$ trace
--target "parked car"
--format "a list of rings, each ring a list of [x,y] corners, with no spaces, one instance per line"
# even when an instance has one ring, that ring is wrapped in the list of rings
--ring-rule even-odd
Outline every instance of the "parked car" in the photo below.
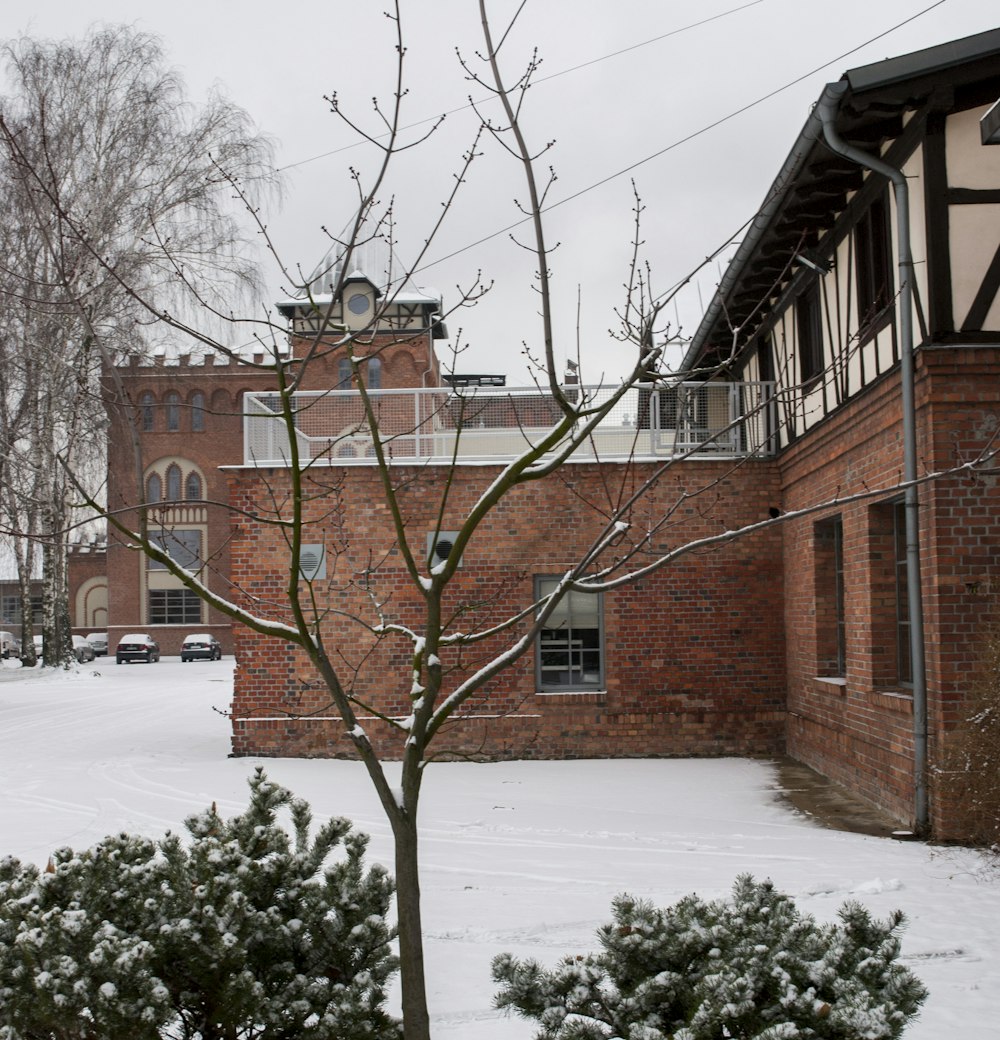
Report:
[[[96,655],[93,647],[87,639],[79,635],[72,635],[73,653],[79,663],[85,663],[95,660]]]
[[[18,650],[18,645],[12,632],[4,630],[0,631],[0,656],[4,659],[17,654]]]
[[[92,633],[85,637],[93,649],[95,656],[102,656],[107,654],[108,650],[108,634],[104,632],[102,633]]]
[[[147,663],[159,662],[160,656],[160,646],[146,633],[131,633],[122,637],[117,646],[116,653],[116,660],[118,665],[134,660],[143,660]]]
[[[221,660],[222,654],[222,647],[218,640],[212,635],[208,633],[195,633],[187,636],[183,641],[181,648],[181,661],[185,663],[196,659]]]

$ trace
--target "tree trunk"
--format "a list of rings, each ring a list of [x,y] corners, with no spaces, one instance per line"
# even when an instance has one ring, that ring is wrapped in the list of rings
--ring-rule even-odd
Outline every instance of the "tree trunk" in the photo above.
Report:
[[[417,827],[414,812],[398,812],[393,815],[392,823],[394,836],[396,897],[399,933],[400,973],[402,992],[402,1008],[405,1040],[430,1040],[430,1026],[427,1006],[421,917]]]

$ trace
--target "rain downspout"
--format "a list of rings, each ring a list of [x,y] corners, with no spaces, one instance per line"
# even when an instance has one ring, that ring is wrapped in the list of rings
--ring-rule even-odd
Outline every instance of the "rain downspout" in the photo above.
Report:
[[[927,757],[928,736],[922,600],[920,574],[917,477],[917,466],[912,304],[912,257],[911,253],[908,184],[902,171],[863,151],[850,146],[836,133],[835,122],[840,100],[848,88],[848,83],[841,81],[826,86],[817,106],[827,144],[834,152],[889,179],[893,185],[896,207],[900,313],[900,371],[904,452],[906,567],[910,629],[910,656],[913,690],[915,831],[920,836],[928,831]]]

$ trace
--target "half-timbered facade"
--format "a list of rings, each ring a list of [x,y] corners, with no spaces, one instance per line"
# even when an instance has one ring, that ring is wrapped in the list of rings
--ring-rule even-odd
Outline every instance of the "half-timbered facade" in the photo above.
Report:
[[[991,448],[1000,416],[1000,147],[990,147],[981,121],[1000,96],[1000,34],[998,30],[850,71],[824,90],[724,277],[684,361],[687,372],[714,379],[773,379],[780,507],[787,513],[828,501],[827,510],[784,523],[785,625],[788,666],[788,752],[907,820],[927,811],[938,834],[948,834],[960,811],[947,797],[948,745],[978,662],[978,637],[994,606],[1000,565],[1000,499],[992,477],[957,472],[903,493],[899,484],[957,468]],[[906,537],[907,494],[918,519],[919,538]],[[914,607],[914,582],[923,601]]]

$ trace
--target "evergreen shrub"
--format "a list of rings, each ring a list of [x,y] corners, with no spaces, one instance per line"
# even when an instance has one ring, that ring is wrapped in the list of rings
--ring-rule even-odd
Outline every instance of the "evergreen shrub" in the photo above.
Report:
[[[334,1040],[399,1040],[399,1024],[384,1011],[385,986],[395,969],[387,917],[394,885],[381,867],[363,867],[367,837],[353,831],[349,820],[334,817],[310,837],[311,815],[308,805],[258,771],[250,780],[250,802],[246,812],[224,821],[213,807],[186,820],[188,838],[168,834],[159,842],[127,833],[109,837],[84,853],[61,848],[44,871],[9,857],[0,862],[0,1040]],[[277,819],[282,810],[290,817],[291,836]]]
[[[664,910],[623,894],[613,904],[613,921],[598,930],[601,953],[564,958],[551,972],[532,961],[521,962],[506,954],[493,960],[493,977],[501,986],[495,1003],[539,1023],[538,1040],[813,1040],[889,1040],[900,1035],[927,995],[923,985],[897,959],[902,915],[896,912],[885,922],[874,921],[864,908],[851,902],[841,907],[839,923],[822,924],[798,912],[792,900],[765,883],[743,875],[735,883],[731,900],[705,901],[693,895]]]

